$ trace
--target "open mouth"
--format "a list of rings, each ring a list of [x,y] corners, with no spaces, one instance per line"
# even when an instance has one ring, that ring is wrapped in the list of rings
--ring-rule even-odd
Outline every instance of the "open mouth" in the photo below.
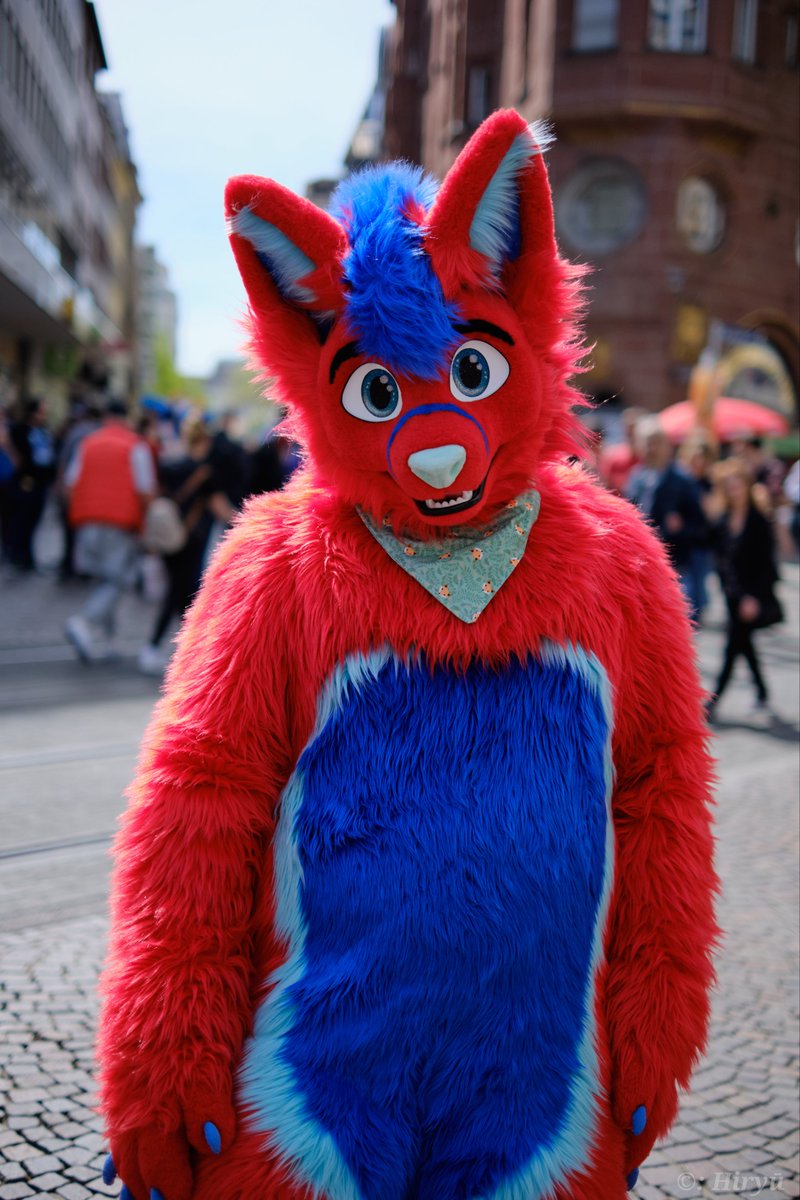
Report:
[[[436,499],[414,500],[422,513],[426,514],[447,515],[471,508],[479,502],[482,496],[486,480],[484,479],[476,490],[465,490],[457,494],[448,495]]]

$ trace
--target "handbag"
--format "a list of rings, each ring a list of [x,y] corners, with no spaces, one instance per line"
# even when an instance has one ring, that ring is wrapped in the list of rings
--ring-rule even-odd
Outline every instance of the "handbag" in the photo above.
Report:
[[[166,555],[175,554],[184,548],[207,503],[205,495],[195,499],[185,516],[181,511],[180,504],[188,500],[197,489],[211,477],[211,468],[205,463],[200,465],[176,492],[174,498],[158,497],[151,502],[146,513],[142,539],[143,548],[151,552]]]
[[[175,554],[185,546],[188,536],[188,532],[183,520],[178,504],[173,500],[166,497],[160,497],[153,500],[148,507],[142,534],[142,544],[148,552],[166,555]]]
[[[783,622],[785,618],[783,607],[774,592],[770,592],[768,596],[761,601],[759,613],[752,625],[753,629],[764,629]]]

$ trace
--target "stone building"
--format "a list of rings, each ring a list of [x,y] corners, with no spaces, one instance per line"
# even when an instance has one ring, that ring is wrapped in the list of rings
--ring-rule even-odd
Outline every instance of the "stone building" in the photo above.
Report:
[[[720,375],[724,391],[760,399],[796,418],[798,379],[798,31],[800,3],[790,0],[395,0],[397,16],[389,52],[391,80],[386,100],[384,154],[416,159],[441,178],[473,128],[497,106],[513,106],[530,119],[546,117],[553,123],[557,141],[548,155],[560,244],[569,257],[592,264],[588,332],[596,347],[586,389],[656,409],[685,397],[690,370],[710,338],[722,355]]]
[[[0,400],[28,390],[44,392],[53,400],[61,399],[84,356],[110,374],[112,385],[125,392],[132,388],[131,264],[133,227],[140,198],[118,97],[101,95],[95,82],[107,63],[94,5],[87,0],[0,0]]]
[[[173,369],[176,356],[177,326],[177,297],[171,287],[166,266],[159,260],[154,246],[138,245],[135,250],[136,287],[135,291],[137,342],[137,374],[141,389],[145,393],[159,391],[163,382],[161,376],[165,367]]]

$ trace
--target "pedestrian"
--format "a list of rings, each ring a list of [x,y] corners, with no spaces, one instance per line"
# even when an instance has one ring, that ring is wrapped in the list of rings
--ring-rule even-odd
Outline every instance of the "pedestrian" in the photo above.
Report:
[[[708,603],[707,580],[713,565],[711,542],[710,507],[713,485],[711,472],[715,457],[714,451],[707,437],[702,433],[694,433],[680,447],[677,458],[678,464],[696,485],[700,504],[705,520],[703,527],[699,529],[694,544],[689,548],[685,574],[689,598],[695,622],[699,624]]]
[[[56,454],[52,437],[47,427],[47,408],[42,398],[30,397],[23,404],[22,418],[10,426],[10,444],[15,461],[15,470],[9,485],[7,498],[8,512],[5,554],[12,565],[22,573],[35,569],[33,539],[43,512],[49,489],[55,475]]]
[[[11,440],[10,425],[5,411],[0,408],[0,559],[7,559],[7,548],[10,538],[11,492],[17,465],[17,455]]]
[[[707,706],[709,719],[728,685],[737,659],[742,656],[748,664],[756,690],[755,711],[768,712],[768,692],[753,638],[754,631],[778,623],[784,617],[774,590],[778,577],[771,523],[755,502],[753,476],[747,463],[741,458],[729,458],[715,468],[715,497],[720,515],[714,531],[719,570],[728,611],[727,637],[722,664],[713,695]]]
[[[108,654],[98,647],[97,634],[113,639],[116,629],[116,610],[123,591],[133,580],[138,552],[138,539],[147,505],[155,493],[156,481],[149,449],[128,425],[127,408],[123,401],[113,398],[108,401],[100,428],[87,436],[76,450],[65,475],[65,486],[71,522],[75,529],[75,566],[77,571],[93,577],[95,584],[82,610],[66,621],[65,634],[82,660],[87,661]]]
[[[174,619],[180,619],[189,607],[200,585],[210,535],[216,522],[226,525],[232,520],[235,510],[226,493],[224,483],[216,472],[212,438],[201,414],[191,411],[183,421],[181,433],[186,453],[177,463],[161,465],[162,492],[178,507],[185,537],[184,544],[174,553],[163,555],[168,580],[166,592],[149,642],[140,649],[139,669],[146,674],[162,674],[168,658],[162,652],[162,643]]]
[[[646,415],[645,410],[631,405],[622,411],[622,422],[624,441],[604,445],[598,457],[598,473],[605,486],[619,495],[625,495],[628,482],[633,471],[641,462],[640,447],[637,442],[636,431],[638,424]]]
[[[297,446],[285,436],[271,432],[253,452],[250,457],[250,494],[255,495],[282,489],[299,464],[299,455]]]
[[[674,464],[672,444],[656,416],[647,416],[637,424],[637,442],[641,459],[640,465],[634,468],[627,485],[626,495],[650,521],[665,544],[680,580],[694,619],[698,616],[691,580],[690,560],[692,551],[707,537],[707,522],[701,506],[697,484]]]
[[[759,501],[763,511],[772,514],[783,499],[782,489],[787,470],[786,465],[765,447],[762,437],[751,432],[742,432],[733,439],[729,446],[729,456],[742,459],[753,477],[754,496],[764,498]]]
[[[55,487],[63,533],[63,546],[61,562],[59,568],[59,578],[63,583],[75,578],[74,561],[74,552],[75,530],[69,519],[69,506],[66,493],[65,478],[71,462],[79,446],[87,436],[99,428],[101,420],[101,408],[94,395],[90,393],[86,400],[80,399],[75,401],[70,422],[64,431],[58,453],[58,463]]]

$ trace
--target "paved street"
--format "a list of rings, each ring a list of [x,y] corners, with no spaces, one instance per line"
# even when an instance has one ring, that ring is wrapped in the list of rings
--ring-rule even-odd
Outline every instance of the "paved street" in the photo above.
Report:
[[[3,622],[0,631],[0,1200],[40,1196],[75,1200],[118,1192],[102,1184],[103,1139],[94,1113],[91,1072],[96,977],[103,957],[108,848],[157,685],[136,673],[134,656],[153,614],[143,601],[129,596],[122,617],[125,656],[118,662],[81,667],[62,640],[61,625],[78,604],[80,585],[59,586],[51,576],[0,582]],[[742,675],[721,704],[714,737],[719,758],[718,863],[724,885],[719,909],[724,932],[710,1048],[667,1144],[654,1151],[636,1189],[641,1198],[800,1195],[798,1153],[798,651],[798,567],[785,566],[782,596],[791,618],[785,626],[759,635],[777,715],[770,719],[749,715],[750,691]],[[698,639],[704,675],[709,684],[721,650],[719,601]]]

